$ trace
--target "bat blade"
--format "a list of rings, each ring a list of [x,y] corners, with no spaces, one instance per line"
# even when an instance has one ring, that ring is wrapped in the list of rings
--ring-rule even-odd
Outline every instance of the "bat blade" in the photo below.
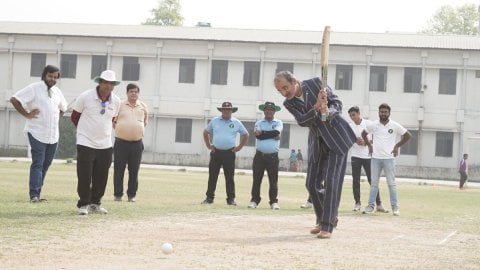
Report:
[[[321,46],[320,62],[321,68],[321,76],[322,88],[326,91],[328,76],[328,63],[329,55],[330,35],[331,29],[329,25],[324,28]],[[326,115],[322,114],[321,119],[322,121],[326,121]]]

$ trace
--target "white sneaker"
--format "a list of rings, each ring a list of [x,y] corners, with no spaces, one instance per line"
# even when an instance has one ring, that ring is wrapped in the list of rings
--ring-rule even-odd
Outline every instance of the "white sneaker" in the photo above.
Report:
[[[89,211],[89,206],[87,205],[86,205],[79,207],[78,210],[79,215],[88,215]]]
[[[279,210],[280,208],[278,203],[272,203],[271,205],[271,209],[274,210]]]
[[[400,212],[397,208],[396,210],[393,210],[393,215],[395,216],[399,216]]]
[[[356,212],[360,211],[361,209],[361,204],[357,203],[358,204],[355,204],[353,211]]]
[[[257,203],[252,201],[248,206],[248,208],[250,208],[254,209],[258,207],[258,204]]]
[[[103,214],[107,214],[109,212],[106,209],[97,204],[91,204],[89,207],[89,211],[93,213]]]
[[[300,206],[302,209],[306,209],[314,207],[313,206],[313,205],[312,203],[307,201],[308,202],[306,202]]]

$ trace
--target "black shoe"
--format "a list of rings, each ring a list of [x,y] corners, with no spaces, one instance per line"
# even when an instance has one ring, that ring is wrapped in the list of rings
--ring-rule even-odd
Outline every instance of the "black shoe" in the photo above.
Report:
[[[213,204],[213,199],[206,198],[205,200],[200,203],[202,204]]]
[[[230,199],[232,200],[227,200],[227,205],[236,206],[237,205],[234,199]]]

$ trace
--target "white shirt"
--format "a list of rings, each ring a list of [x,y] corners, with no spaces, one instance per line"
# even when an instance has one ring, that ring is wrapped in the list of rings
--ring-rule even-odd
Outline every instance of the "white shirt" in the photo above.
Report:
[[[380,120],[374,120],[371,124],[367,125],[365,129],[368,133],[372,134],[373,144],[373,149],[372,158],[383,159],[393,159],[395,156],[390,152],[392,152],[397,141],[397,136],[400,137],[408,131],[402,126],[391,119],[386,125],[384,125],[378,121]]]
[[[29,133],[37,140],[46,144],[53,144],[58,142],[59,138],[59,123],[60,111],[65,112],[67,109],[68,104],[59,88],[54,86],[49,89],[44,81],[39,82],[33,83],[20,90],[13,95],[22,105],[27,111],[31,111],[34,109],[38,109],[39,113],[36,118],[27,119],[25,124],[24,131]]]
[[[351,156],[354,157],[365,159],[370,159],[368,148],[366,145],[360,145],[356,143],[354,143],[351,149]],[[367,125],[372,123],[372,121],[365,119],[361,119],[361,123],[357,125],[356,123],[352,122],[350,124],[351,127],[354,132],[356,137],[358,138],[362,138],[361,134],[365,129]],[[372,137],[370,133],[367,137],[370,141]]]
[[[120,99],[112,91],[109,101],[106,102],[105,107],[105,113],[101,115],[102,107],[102,102],[97,93],[96,88],[85,91],[80,94],[73,105],[73,109],[81,114],[77,128],[77,144],[96,149],[106,149],[112,147],[112,119],[118,115],[120,104]]]

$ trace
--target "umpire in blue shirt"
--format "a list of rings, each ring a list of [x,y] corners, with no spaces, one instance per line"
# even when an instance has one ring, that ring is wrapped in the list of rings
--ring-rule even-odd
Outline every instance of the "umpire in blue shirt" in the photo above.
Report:
[[[251,194],[251,200],[248,206],[250,208],[257,208],[261,200],[260,191],[261,185],[265,170],[267,171],[269,182],[269,200],[270,208],[274,210],[279,210],[278,199],[277,200],[278,192],[278,172],[279,162],[278,153],[280,145],[280,135],[283,129],[283,124],[281,120],[274,118],[275,112],[279,111],[280,107],[271,102],[268,101],[263,104],[259,105],[259,110],[264,111],[264,118],[256,122],[254,130],[256,138],[256,153],[254,157],[252,166],[253,170],[253,180]]]
[[[210,155],[208,187],[206,194],[206,198],[201,204],[212,204],[214,200],[217,181],[220,169],[223,165],[223,169],[226,183],[227,204],[235,206],[235,185],[234,181],[235,161],[235,153],[241,150],[248,140],[249,133],[239,119],[232,117],[232,113],[236,112],[238,108],[233,106],[231,102],[223,102],[221,107],[216,108],[223,114],[214,118],[210,121],[203,133],[204,141],[207,147],[211,151]],[[240,142],[237,147],[236,143],[237,132],[240,134]]]

